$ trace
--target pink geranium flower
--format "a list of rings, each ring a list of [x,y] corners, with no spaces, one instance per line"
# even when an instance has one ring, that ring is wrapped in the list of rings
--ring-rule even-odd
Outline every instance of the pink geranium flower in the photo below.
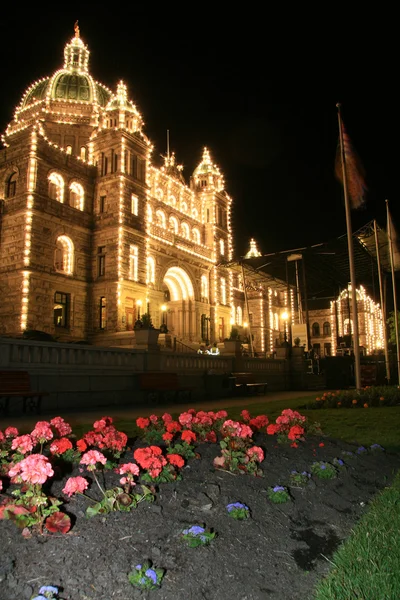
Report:
[[[54,475],[54,472],[48,460],[48,458],[41,454],[32,454],[27,457],[15,465],[9,470],[8,474],[10,478],[16,477],[30,484],[42,484],[50,477]]]
[[[264,453],[261,447],[253,446],[247,450],[247,456],[251,459],[259,461],[257,462],[262,462],[264,459]]]
[[[12,443],[11,448],[13,450],[17,450],[20,454],[25,454],[33,449],[34,444],[30,434],[15,437]]]
[[[72,431],[72,430],[71,426],[67,423],[65,421],[62,417],[59,416],[54,418],[50,421],[50,423],[56,430],[59,436],[62,437],[69,435]]]
[[[91,471],[92,470],[94,469],[97,463],[106,464],[107,460],[105,456],[100,452],[95,450],[90,450],[81,456],[80,464],[84,464],[88,466],[88,468],[92,467]]]
[[[19,435],[18,429],[14,427],[9,427],[5,429],[5,436],[6,438],[10,438],[15,437]]]
[[[62,492],[70,497],[77,492],[82,493],[88,488],[88,481],[84,478],[80,476],[72,477],[67,480]]]
[[[40,421],[36,423],[34,430],[30,433],[32,438],[35,443],[43,443],[46,441],[48,441],[54,437],[52,432],[50,423],[45,421]]]

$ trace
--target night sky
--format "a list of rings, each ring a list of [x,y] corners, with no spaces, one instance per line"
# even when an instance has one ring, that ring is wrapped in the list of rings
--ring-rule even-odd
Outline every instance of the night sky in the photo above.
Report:
[[[127,84],[129,96],[136,104],[145,119],[145,132],[154,144],[153,160],[158,165],[166,151],[167,129],[170,137],[170,150],[175,152],[187,181],[201,158],[203,147],[207,146],[225,177],[227,192],[233,197],[233,224],[237,257],[246,253],[250,237],[255,237],[263,254],[327,241],[347,233],[342,188],[333,175],[338,133],[336,102],[341,102],[343,119],[350,137],[365,167],[368,192],[364,208],[352,212],[353,232],[375,218],[381,226],[386,227],[385,202],[387,198],[396,224],[400,221],[400,203],[397,178],[399,153],[396,145],[399,132],[398,53],[395,15],[381,13],[350,15],[334,5],[308,13],[302,5],[298,11],[286,4],[280,9],[249,3],[247,14],[242,13],[246,5],[235,5],[224,11],[210,3],[143,7],[138,4],[86,5],[70,2],[65,9],[38,12],[33,7],[17,15],[9,4],[2,9],[3,60],[0,64],[3,85],[0,103],[0,131],[4,131],[26,88],[38,78],[50,75],[63,64],[63,47],[73,36],[74,21],[78,19],[82,38],[91,51],[90,74],[114,91],[120,78]]]

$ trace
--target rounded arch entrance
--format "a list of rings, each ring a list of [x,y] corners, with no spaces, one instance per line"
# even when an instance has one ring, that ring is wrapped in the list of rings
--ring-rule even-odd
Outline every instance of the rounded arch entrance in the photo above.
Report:
[[[192,340],[196,333],[195,310],[195,295],[192,280],[186,270],[178,266],[173,266],[168,268],[164,276],[163,281],[164,303],[168,309],[165,314],[166,324],[169,331],[175,336],[181,339]]]

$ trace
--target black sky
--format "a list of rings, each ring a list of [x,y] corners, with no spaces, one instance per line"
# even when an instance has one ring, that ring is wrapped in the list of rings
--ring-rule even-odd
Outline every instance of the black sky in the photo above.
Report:
[[[368,192],[364,209],[352,212],[353,231],[375,218],[381,226],[386,227],[385,202],[387,198],[396,224],[400,219],[400,203],[397,178],[399,153],[397,147],[399,131],[398,52],[395,15],[376,8],[373,14],[349,14],[348,5],[311,9],[284,5],[279,9],[257,4],[226,6],[225,10],[211,4],[128,5],[103,6],[71,2],[55,14],[55,8],[29,9],[17,15],[9,4],[3,9],[2,22],[3,59],[0,64],[3,86],[0,103],[0,131],[4,131],[26,88],[38,78],[50,75],[63,64],[63,47],[73,36],[73,23],[78,19],[82,38],[91,51],[90,70],[93,77],[114,90],[120,78],[126,82],[130,98],[136,103],[145,120],[145,131],[155,145],[153,156],[156,164],[166,149],[166,130],[170,132],[170,148],[183,165],[186,181],[200,160],[203,147],[207,145],[225,177],[227,190],[233,199],[233,223],[238,257],[247,251],[249,238],[255,237],[263,254],[323,242],[347,233],[342,188],[333,175],[338,132],[336,103],[341,101],[344,124],[366,170]]]

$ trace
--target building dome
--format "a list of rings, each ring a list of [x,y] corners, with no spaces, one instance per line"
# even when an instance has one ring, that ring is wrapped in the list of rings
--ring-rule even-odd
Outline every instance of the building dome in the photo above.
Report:
[[[54,112],[59,120],[60,114],[68,113],[70,119],[74,114],[80,119],[84,117],[90,118],[98,114],[98,108],[105,108],[113,97],[112,92],[102,84],[94,81],[88,70],[90,51],[80,37],[79,26],[75,23],[75,35],[70,42],[66,44],[64,51],[64,65],[51,76],[37,81],[28,88],[15,112],[13,123],[9,127],[7,133],[12,133],[15,128],[20,126],[21,121],[27,122],[36,117],[37,110],[44,110],[47,114],[45,120],[52,121],[51,116]]]
[[[193,173],[192,180],[197,188],[203,189],[203,191],[208,191],[212,190],[221,191],[224,189],[224,180],[222,175],[218,166],[213,163],[208,149],[204,148],[201,162],[199,164],[195,169]]]

